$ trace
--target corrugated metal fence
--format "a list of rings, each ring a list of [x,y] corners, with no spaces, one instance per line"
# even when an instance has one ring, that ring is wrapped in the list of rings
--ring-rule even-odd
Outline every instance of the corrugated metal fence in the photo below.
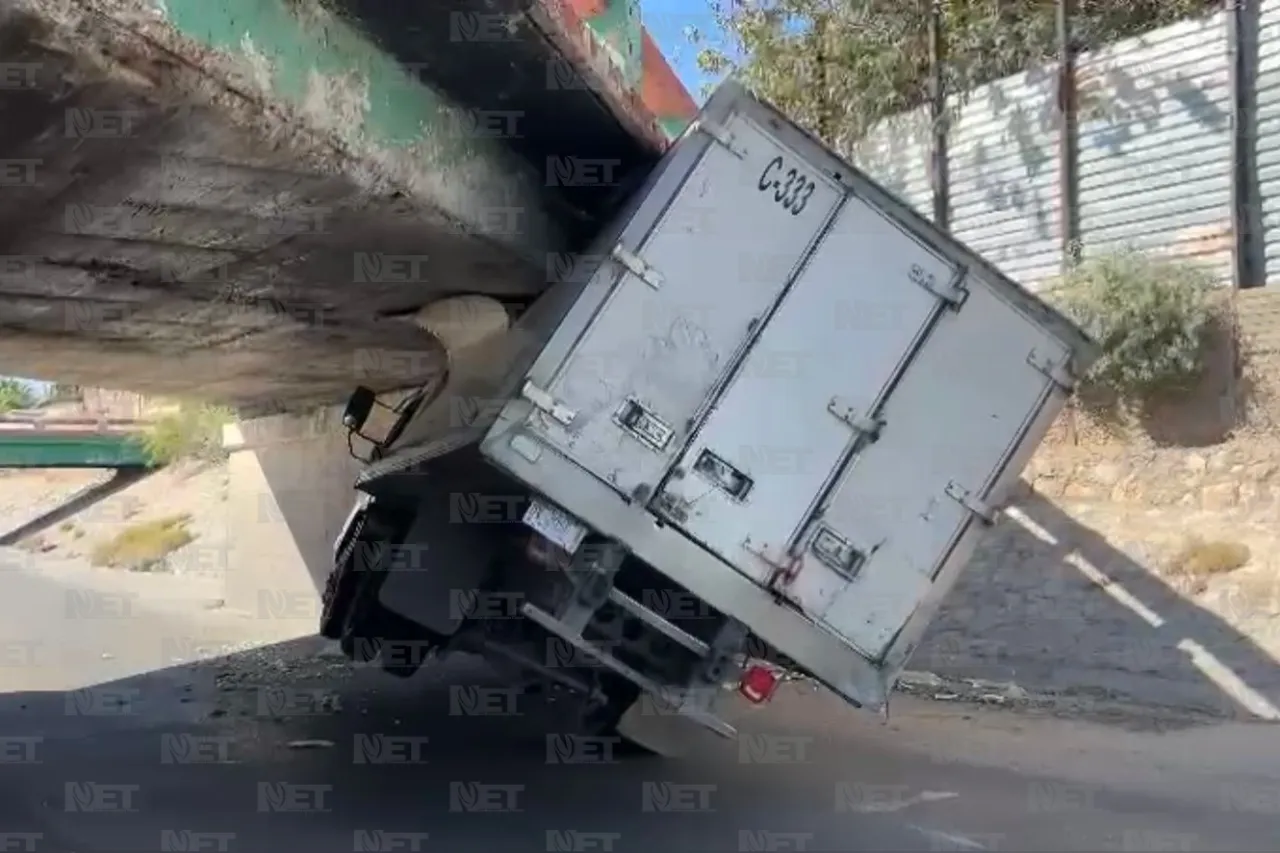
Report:
[[[1280,2],[1269,0],[1262,4],[1258,37],[1259,48],[1258,77],[1256,89],[1256,151],[1257,183],[1260,197],[1266,280],[1270,283],[1280,282]]]
[[[1079,56],[1076,66],[1077,146],[1076,186],[1078,233],[1084,255],[1129,247],[1160,251],[1195,259],[1210,266],[1225,284],[1233,279],[1232,203],[1233,140],[1230,29],[1226,11],[1207,18],[1177,24]],[[1055,63],[975,89],[953,114],[948,141],[951,226],[954,233],[1022,283],[1035,287],[1059,274],[1061,261],[1058,95],[1058,67]],[[1265,225],[1267,277],[1280,284],[1280,0],[1263,0],[1257,81],[1257,191]],[[928,170],[930,143],[927,107],[882,123],[853,152],[854,161],[929,217],[933,213]]]

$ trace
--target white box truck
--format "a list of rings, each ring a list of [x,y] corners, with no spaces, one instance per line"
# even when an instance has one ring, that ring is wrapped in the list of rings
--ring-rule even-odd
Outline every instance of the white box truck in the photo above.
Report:
[[[720,708],[727,696],[768,699],[781,667],[805,673],[854,705],[877,710],[1002,502],[1097,352],[1077,327],[737,84],[722,85],[569,278],[553,287],[473,364],[465,365],[415,411],[396,444],[367,468],[357,487],[364,493],[338,543],[321,629],[352,655],[403,675],[415,670],[428,651],[478,651],[525,683],[551,682],[580,692],[584,732],[614,731],[644,705],[731,735]],[[349,423],[358,430],[372,402],[363,390],[352,398]]]

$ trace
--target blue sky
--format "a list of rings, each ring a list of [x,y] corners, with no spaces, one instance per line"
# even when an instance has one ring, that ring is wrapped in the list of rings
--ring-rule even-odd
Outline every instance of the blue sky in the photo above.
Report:
[[[691,26],[697,28],[704,36],[714,37],[716,28],[710,0],[641,0],[642,19],[654,39],[679,77],[696,100],[701,101],[701,87],[708,79],[698,71],[696,64],[696,50],[690,43],[684,32]]]

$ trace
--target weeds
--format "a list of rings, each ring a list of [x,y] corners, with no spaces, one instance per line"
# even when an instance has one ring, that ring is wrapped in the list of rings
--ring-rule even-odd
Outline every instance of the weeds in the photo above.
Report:
[[[129,526],[111,538],[94,546],[90,554],[90,564],[100,567],[120,568],[137,572],[165,571],[167,556],[193,541],[196,537],[186,528],[192,517],[188,514],[181,514],[139,523]]]
[[[160,415],[140,438],[145,453],[153,465],[166,465],[181,461],[220,462],[226,457],[222,442],[222,427],[234,419],[234,413],[227,408],[202,404],[182,403],[174,410]]]
[[[1235,571],[1245,566],[1252,557],[1251,550],[1243,543],[1224,540],[1204,540],[1195,536],[1187,538],[1183,545],[1170,559],[1167,566],[1169,572],[1189,582],[1193,591],[1202,592],[1210,578]]]

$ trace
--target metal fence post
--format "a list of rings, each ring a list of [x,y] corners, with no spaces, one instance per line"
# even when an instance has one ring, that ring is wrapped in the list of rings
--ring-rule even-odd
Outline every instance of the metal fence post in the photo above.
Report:
[[[1075,10],[1075,0],[1057,0],[1056,20],[1059,60],[1057,95],[1059,143],[1060,228],[1062,244],[1062,269],[1064,273],[1080,260],[1078,186],[1078,133],[1075,61],[1078,46],[1072,28]]]
[[[1225,6],[1232,128],[1231,145],[1231,226],[1233,241],[1233,259],[1232,280],[1236,289],[1266,285],[1264,236],[1256,157],[1256,112],[1260,10],[1258,0],[1227,0]]]
[[[950,195],[948,133],[949,117],[946,102],[945,75],[946,48],[942,8],[942,0],[933,0],[929,19],[931,149],[930,168],[933,214],[934,221],[941,229],[950,230]]]

